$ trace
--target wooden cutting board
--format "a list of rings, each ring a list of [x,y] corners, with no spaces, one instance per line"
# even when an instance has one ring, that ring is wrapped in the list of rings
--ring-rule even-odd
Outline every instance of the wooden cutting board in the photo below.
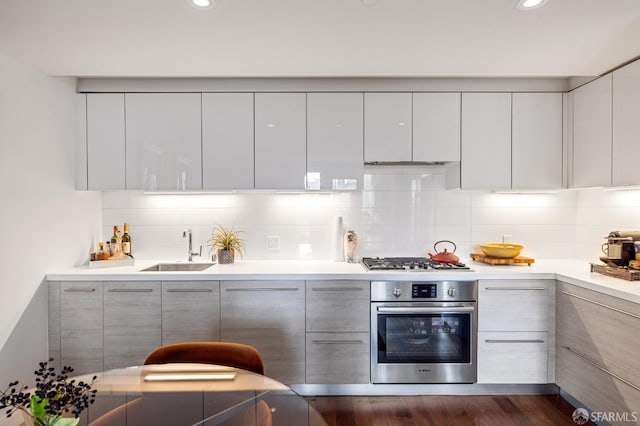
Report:
[[[472,260],[489,264],[494,265],[508,265],[525,264],[529,265],[529,266],[535,262],[535,259],[527,257],[519,256],[512,258],[497,258],[489,257],[483,254],[479,253],[472,253],[471,256]]]

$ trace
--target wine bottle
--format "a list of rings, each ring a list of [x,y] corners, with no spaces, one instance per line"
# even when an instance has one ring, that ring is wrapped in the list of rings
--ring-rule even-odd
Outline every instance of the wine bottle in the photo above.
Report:
[[[113,234],[111,237],[110,243],[111,256],[116,256],[118,253],[117,247],[118,239],[118,226],[114,224],[113,229]]]
[[[132,257],[132,240],[130,235],[128,232],[128,223],[124,222],[124,233],[122,237],[122,250],[124,254],[129,256]]]

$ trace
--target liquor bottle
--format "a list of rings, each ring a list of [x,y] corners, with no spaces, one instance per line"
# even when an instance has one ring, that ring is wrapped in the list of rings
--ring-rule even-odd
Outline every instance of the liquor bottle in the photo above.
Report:
[[[96,254],[96,260],[108,260],[109,258],[109,254],[105,251],[104,247],[104,243],[102,241],[100,242],[99,243],[99,249]]]
[[[128,223],[124,222],[124,233],[122,237],[122,252],[126,255],[133,257],[132,254],[132,240],[130,235],[128,232]]]
[[[113,234],[111,237],[110,243],[110,248],[111,256],[115,256],[115,255],[119,254],[118,247],[118,226],[114,224],[113,229]]]

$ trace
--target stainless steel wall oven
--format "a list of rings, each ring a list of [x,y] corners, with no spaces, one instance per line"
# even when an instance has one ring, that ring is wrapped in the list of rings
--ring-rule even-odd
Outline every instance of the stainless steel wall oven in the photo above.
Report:
[[[477,281],[430,281],[420,282],[398,281],[371,281],[371,377],[373,383],[475,383],[477,375]]]

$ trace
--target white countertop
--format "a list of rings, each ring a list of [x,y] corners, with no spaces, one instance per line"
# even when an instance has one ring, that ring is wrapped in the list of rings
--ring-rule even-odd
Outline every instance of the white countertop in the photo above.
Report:
[[[145,268],[164,261],[137,261],[134,266],[92,269],[87,266],[56,271],[47,274],[47,281],[174,281],[239,280],[336,280],[341,279],[364,280],[455,280],[482,279],[556,279],[636,303],[640,303],[640,281],[628,281],[590,272],[590,264],[586,261],[566,259],[538,260],[532,265],[498,265],[494,266],[462,259],[473,271],[418,272],[368,271],[360,264],[326,261],[238,261],[234,264],[224,265],[217,264],[199,272],[140,272]]]

